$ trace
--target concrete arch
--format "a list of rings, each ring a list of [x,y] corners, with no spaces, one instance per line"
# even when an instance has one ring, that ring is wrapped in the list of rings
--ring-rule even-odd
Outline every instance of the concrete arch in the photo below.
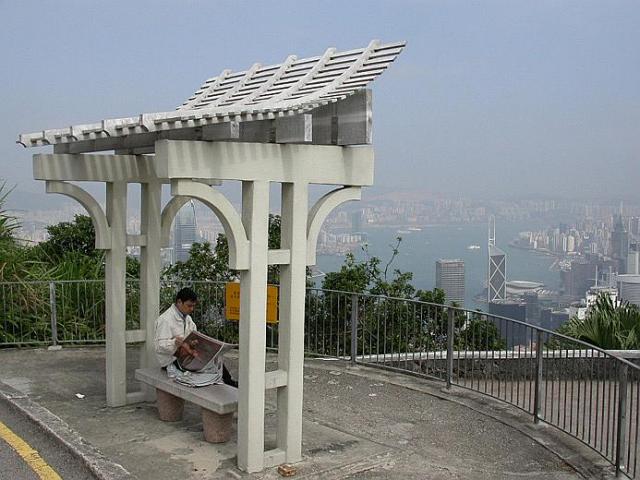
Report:
[[[229,244],[229,268],[237,270],[249,270],[249,261],[250,245],[240,216],[230,202],[220,193],[208,185],[193,180],[172,180],[171,187],[171,195],[194,198],[202,202],[210,208],[218,217],[223,225]]]
[[[307,224],[307,265],[315,265],[316,261],[316,247],[319,234],[322,225],[331,211],[341,204],[348,201],[361,199],[361,187],[342,187],[334,190],[326,194],[317,201],[309,212],[309,216]]]
[[[74,184],[62,181],[46,181],[46,193],[55,193],[65,195],[77,201],[86,209],[90,216],[94,227],[96,236],[95,245],[96,249],[111,249],[111,231],[104,212],[98,203],[88,192]]]
[[[170,243],[170,233],[172,222],[179,211],[191,198],[187,196],[173,196],[165,206],[162,211],[161,218],[161,245],[164,247],[168,247]]]

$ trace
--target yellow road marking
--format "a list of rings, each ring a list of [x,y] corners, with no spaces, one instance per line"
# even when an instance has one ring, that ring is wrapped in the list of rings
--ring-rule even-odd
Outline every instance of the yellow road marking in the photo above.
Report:
[[[0,438],[10,445],[37,475],[41,480],[62,480],[60,476],[41,458],[37,451],[33,449],[30,445],[8,428],[4,423],[0,422]]]

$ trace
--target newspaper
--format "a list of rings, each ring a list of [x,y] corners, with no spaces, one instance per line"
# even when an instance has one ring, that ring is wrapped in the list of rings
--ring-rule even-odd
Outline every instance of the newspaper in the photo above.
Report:
[[[192,350],[193,354],[188,353],[183,349],[179,347],[175,354],[179,365],[183,370],[194,372],[206,372],[210,370],[218,370],[224,353],[238,345],[226,343],[208,336],[194,330],[187,336],[184,341]]]

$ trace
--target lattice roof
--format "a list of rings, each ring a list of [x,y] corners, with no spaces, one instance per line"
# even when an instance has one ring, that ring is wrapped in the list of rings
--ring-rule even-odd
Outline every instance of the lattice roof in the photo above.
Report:
[[[225,69],[219,76],[208,80],[186,101],[173,112],[144,113],[134,117],[103,120],[97,123],[80,125],[19,135],[18,143],[28,147],[62,144],[180,129],[200,127],[223,122],[263,120],[304,113],[329,103],[341,100],[364,88],[387,68],[403,50],[405,42],[383,44],[374,40],[367,47],[343,52],[330,48],[321,56],[303,59],[291,55],[282,64],[268,66],[254,65],[246,71],[235,73]]]

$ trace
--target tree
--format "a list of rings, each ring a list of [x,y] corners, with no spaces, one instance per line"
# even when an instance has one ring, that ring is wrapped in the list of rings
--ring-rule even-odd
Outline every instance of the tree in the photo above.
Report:
[[[390,270],[398,254],[402,239],[398,237],[392,246],[389,260],[381,268],[382,262],[378,257],[368,255],[367,247],[363,247],[365,260],[357,261],[352,253],[347,254],[340,270],[326,275],[322,284],[323,289],[350,292],[367,295],[359,297],[359,338],[357,343],[362,353],[446,350],[448,314],[444,290],[435,288],[431,290],[416,290],[412,284],[413,274],[396,269]],[[506,346],[496,326],[480,314],[469,314],[462,310],[454,310],[454,345],[459,349],[501,349]],[[308,299],[308,305],[314,310],[306,316],[313,316],[314,322],[321,318],[324,328],[323,345],[337,345],[349,340],[351,331],[344,331],[351,321],[351,303],[344,300],[341,308],[336,309],[334,298],[326,293],[324,297]],[[327,330],[332,338],[327,338]],[[456,304],[452,302],[451,306],[455,308]]]
[[[237,276],[237,272],[228,268],[229,251],[226,237],[222,234],[219,234],[216,241],[216,245],[212,251],[210,242],[198,243],[194,243],[191,248],[189,258],[184,262],[179,262],[167,268],[162,275],[166,278],[183,281],[220,281],[224,282],[234,280]]]
[[[40,247],[48,256],[54,260],[62,259],[67,253],[72,253],[90,257],[101,257],[103,253],[95,249],[95,231],[90,217],[85,215],[75,215],[74,220],[70,222],[62,222],[58,224],[48,226],[47,229],[49,236],[48,240],[40,244]]]
[[[558,329],[559,333],[581,340],[604,349],[640,349],[640,310],[634,305],[624,302],[616,306],[608,295],[600,294],[595,303],[590,309],[584,321],[575,316]]]
[[[428,303],[441,304],[441,305],[445,304],[446,300],[445,294],[444,290],[437,288],[432,289],[434,290],[418,290],[415,295],[418,300],[422,302]]]
[[[14,238],[15,231],[20,227],[18,220],[13,216],[8,213],[5,207],[7,199],[13,188],[8,188],[5,181],[0,181],[0,281],[6,281],[19,282],[23,284],[22,292],[29,288],[24,284],[28,280],[37,280],[46,277],[46,273],[48,269],[47,265],[38,259],[33,257],[31,253],[31,248],[25,246]]]
[[[281,216],[272,214],[269,214],[268,241],[268,249],[281,249]],[[279,265],[268,265],[268,273],[267,284],[280,285],[280,269]]]
[[[88,279],[99,279],[104,277],[105,257],[105,251],[95,249],[95,230],[90,217],[85,215],[75,215],[74,220],[70,222],[64,222],[46,227],[50,238],[32,249],[32,257],[48,266],[47,279],[63,279],[67,280]],[[126,274],[128,278],[139,278],[140,272],[140,263],[136,258],[128,256],[126,260]]]
[[[455,348],[459,350],[501,350],[506,348],[506,342],[500,335],[498,328],[494,323],[484,318],[478,313],[474,313],[469,321],[457,328],[457,332],[456,339],[454,343]]]
[[[369,287],[379,276],[379,260],[376,256],[362,262],[356,261],[355,256],[351,253],[347,253],[343,264],[340,271],[327,273],[322,282],[322,288],[328,290],[336,290],[357,293],[363,293],[368,292]]]
[[[184,262],[179,262],[167,268],[163,274],[165,278],[184,281],[220,281],[225,282],[234,280],[238,278],[238,272],[229,268],[229,247],[226,235],[221,233],[217,237],[215,246],[212,251],[210,242],[196,243],[191,246],[189,259]],[[269,214],[269,226],[268,249],[279,249],[281,244],[281,216]],[[279,270],[278,265],[268,265],[268,284],[279,284]]]
[[[322,289],[337,290],[358,293],[366,293],[398,298],[413,298],[416,290],[410,283],[413,278],[412,272],[402,272],[397,269],[393,269],[393,277],[389,279],[389,270],[399,252],[399,248],[402,238],[397,236],[395,245],[390,245],[392,253],[384,268],[381,268],[382,261],[377,256],[370,256],[366,245],[362,247],[365,257],[364,261],[357,261],[353,253],[347,253],[340,271],[328,273],[323,280]]]
[[[13,189],[7,187],[6,181],[2,180],[0,183],[0,242],[4,243],[14,241],[13,235],[14,231],[19,227],[17,220],[14,216],[10,215],[5,208],[7,198]]]
[[[0,182],[0,281],[4,281],[13,280],[13,272],[15,268],[16,253],[17,247],[14,240],[13,233],[16,227],[16,219],[6,211],[5,206],[7,198],[11,191],[7,186],[6,181]]]

